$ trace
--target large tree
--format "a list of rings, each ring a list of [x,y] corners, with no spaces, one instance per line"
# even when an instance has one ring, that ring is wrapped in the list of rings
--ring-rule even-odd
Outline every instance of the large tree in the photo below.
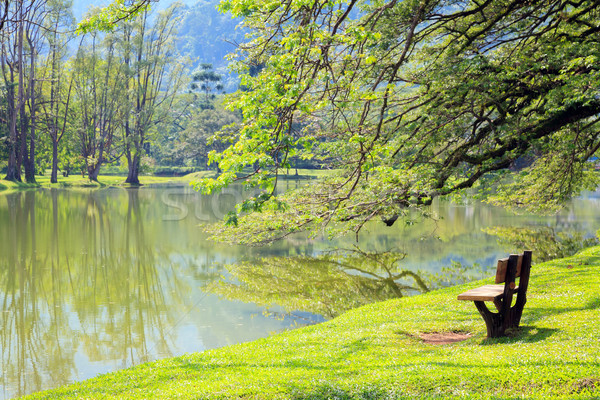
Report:
[[[6,176],[6,180],[22,181],[21,170],[24,166],[26,181],[35,182],[35,160],[37,101],[39,84],[36,74],[36,60],[42,46],[41,33],[44,28],[44,19],[47,12],[46,2],[39,0],[16,1],[11,4],[7,4],[4,12],[7,16],[4,25],[0,31],[0,70],[5,89],[7,118],[5,122],[8,126],[8,137],[7,143],[9,151]]]
[[[142,157],[147,153],[150,132],[160,121],[168,111],[177,92],[185,86],[184,68],[174,49],[173,41],[179,19],[177,14],[178,6],[174,5],[160,13],[152,19],[148,11],[143,12],[129,24],[123,27],[120,45],[120,54],[126,77],[126,116],[123,123],[125,150],[128,166],[127,183],[138,185]]]
[[[51,183],[58,183],[59,145],[67,130],[67,124],[69,113],[69,108],[73,85],[74,74],[65,68],[65,60],[69,41],[73,36],[62,32],[73,25],[73,17],[71,11],[72,3],[68,0],[57,0],[47,2],[52,6],[47,18],[49,24],[52,28],[46,33],[49,49],[42,64],[41,70],[44,75],[43,79],[45,98],[40,107],[42,111],[41,126],[48,135],[51,142]]]
[[[112,162],[119,158],[121,153],[117,147],[118,137],[117,133],[123,118],[124,108],[126,76],[121,64],[115,53],[115,44],[117,40],[114,34],[108,34],[103,37],[95,33],[90,35],[87,43],[82,39],[74,61],[73,70],[73,111],[76,116],[74,123],[77,139],[79,143],[81,155],[85,161],[87,174],[90,181],[97,181],[101,165],[107,162]]]
[[[241,205],[220,234],[232,233],[235,240],[263,243],[302,229],[338,222],[357,232],[370,219],[381,218],[390,226],[408,208],[427,205],[434,197],[455,194],[468,189],[498,187],[494,199],[509,205],[548,209],[558,206],[579,191],[599,183],[590,163],[600,146],[599,113],[600,4],[596,1],[438,0],[315,1],[285,0],[270,2],[223,0],[221,9],[244,19],[243,25],[253,33],[250,41],[238,47],[237,62],[244,88],[232,98],[232,107],[242,108],[244,120],[233,147],[212,156],[224,172],[216,179],[199,183],[208,192],[242,179],[249,185],[267,187],[266,193]],[[327,158],[337,173],[310,188],[275,197],[276,176],[293,155]],[[257,66],[262,68],[255,77],[248,73]],[[260,216],[244,211],[263,211]]]

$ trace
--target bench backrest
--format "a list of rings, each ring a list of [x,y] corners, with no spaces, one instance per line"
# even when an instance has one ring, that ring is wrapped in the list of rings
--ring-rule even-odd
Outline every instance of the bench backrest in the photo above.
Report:
[[[509,258],[503,258],[498,260],[496,274],[495,279],[495,283],[497,284],[506,282],[507,273]],[[516,273],[515,277],[521,277],[521,272],[523,260],[523,254],[519,254],[518,257]]]
[[[519,291],[524,293],[527,289],[531,265],[532,251],[524,251],[523,254],[511,254],[510,257],[498,260],[497,268],[496,272],[495,283],[501,283],[506,282],[511,289],[515,287],[515,281],[517,277],[521,277],[519,284]]]

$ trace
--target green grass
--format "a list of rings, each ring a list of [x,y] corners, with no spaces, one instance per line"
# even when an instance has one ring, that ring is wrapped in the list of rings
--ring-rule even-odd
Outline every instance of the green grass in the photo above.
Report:
[[[8,181],[4,180],[0,180],[0,191],[9,191],[26,189],[32,187],[31,185],[24,183]]]
[[[4,192],[42,187],[50,188],[54,187],[59,188],[97,188],[111,186],[127,187],[131,185],[125,183],[126,176],[106,175],[100,175],[97,183],[93,182],[88,179],[79,175],[71,175],[68,177],[58,177],[58,183],[54,184],[50,183],[50,175],[36,176],[36,183],[34,184],[13,182],[0,179],[0,192]],[[214,171],[200,171],[177,177],[149,176],[140,176],[140,183],[143,185],[186,184],[197,179],[214,176]],[[322,177],[331,174],[331,170],[298,169],[298,176],[295,175],[295,169],[290,169],[290,174],[281,176],[288,179],[309,179]]]
[[[114,186],[126,187],[131,185],[125,183],[126,176],[115,176],[103,175],[99,176],[98,182],[94,182],[80,175],[72,175],[68,177],[59,177],[58,183],[54,184],[50,183],[50,176],[36,176],[36,184],[22,183],[0,180],[0,191],[11,191],[28,189],[41,187],[50,188],[96,188]],[[179,177],[140,176],[140,184],[145,185],[178,184],[187,184],[192,180],[211,175],[211,171],[203,171]]]
[[[50,188],[54,187],[59,188],[97,188],[113,186],[125,187],[132,186],[125,183],[126,176],[108,175],[100,175],[97,182],[92,182],[86,177],[79,175],[71,175],[68,177],[58,177],[58,183],[54,184],[50,183],[50,175],[44,175],[42,176],[36,176],[36,183],[34,184],[13,182],[0,179],[0,192],[5,192],[43,187]],[[177,177],[149,176],[145,175],[140,177],[140,184],[145,185],[182,184],[188,184],[192,181],[202,178],[214,176],[214,171],[200,171]],[[290,169],[288,174],[283,174],[282,177],[288,179],[311,179],[323,177],[331,174],[332,170],[298,169],[298,176],[295,175],[295,169]]]
[[[30,399],[297,399],[425,399],[448,398],[491,399],[585,399],[600,398],[600,247],[594,247],[572,257],[533,266],[528,299],[520,329],[507,338],[486,339],[484,323],[471,302],[458,302],[455,297],[461,292],[491,280],[441,290],[418,296],[373,304],[354,310],[325,323],[282,333],[257,341],[145,364],[51,391],[31,395]],[[421,332],[457,331],[473,333],[468,340],[450,345],[438,346],[423,343],[418,336]]]

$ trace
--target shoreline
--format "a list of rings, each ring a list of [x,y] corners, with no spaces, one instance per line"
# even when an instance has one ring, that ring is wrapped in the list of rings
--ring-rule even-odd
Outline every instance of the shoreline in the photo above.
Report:
[[[202,171],[180,176],[164,176],[144,175],[140,176],[140,185],[133,185],[125,183],[126,175],[100,175],[97,183],[79,175],[72,175],[68,177],[60,177],[58,183],[54,184],[50,183],[50,175],[36,175],[37,183],[15,182],[0,179],[0,194],[42,188],[58,188],[62,189],[77,188],[90,188],[88,189],[111,187],[121,187],[125,188],[138,187],[154,187],[166,185],[180,185],[185,186],[198,179],[214,176],[214,171]],[[327,173],[326,170],[298,170],[303,172],[298,175],[293,173],[280,175],[282,178],[290,180],[303,180],[314,179]]]
[[[153,362],[110,373],[85,381],[30,395],[27,399],[126,398],[187,399],[410,399],[452,398],[479,399],[499,398],[566,399],[587,399],[600,397],[600,326],[595,322],[600,314],[600,246],[595,246],[570,257],[534,265],[521,328],[507,338],[485,339],[485,325],[472,303],[456,301],[456,295],[467,289],[491,282],[491,278],[430,292],[425,294],[366,305],[319,324],[281,333],[255,341]],[[422,339],[424,334],[453,333],[466,334],[466,340],[440,345],[429,343]]]

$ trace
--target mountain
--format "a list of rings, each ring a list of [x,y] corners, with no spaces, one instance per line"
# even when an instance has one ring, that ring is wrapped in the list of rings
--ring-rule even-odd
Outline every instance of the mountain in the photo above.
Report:
[[[191,6],[186,6],[181,10],[183,18],[178,30],[178,47],[181,53],[189,55],[195,60],[195,67],[200,63],[210,63],[219,71],[228,64],[224,57],[235,50],[235,44],[244,40],[244,31],[236,27],[241,21],[232,19],[229,14],[222,14],[217,11],[218,0],[202,0]]]
[[[219,13],[216,8],[220,0],[186,0],[178,2],[183,4],[180,13],[182,20],[179,25],[176,42],[178,50],[183,54],[191,57],[193,61],[190,69],[195,69],[201,63],[212,63],[215,70],[224,76],[224,83],[226,91],[231,91],[237,89],[237,78],[228,73],[226,55],[234,51],[235,47],[234,43],[241,43],[244,39],[244,31],[236,27],[241,21],[232,19],[230,15]],[[91,7],[102,7],[107,5],[110,0],[76,0],[72,3],[75,19],[80,20]],[[167,0],[157,1],[152,6],[152,10],[163,10],[175,2]]]

